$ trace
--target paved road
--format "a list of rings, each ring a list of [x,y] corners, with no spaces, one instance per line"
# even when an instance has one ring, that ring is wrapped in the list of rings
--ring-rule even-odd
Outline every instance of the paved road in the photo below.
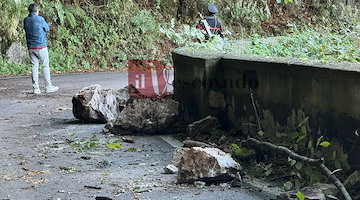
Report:
[[[69,75],[53,75],[53,84],[61,87],[57,93],[36,95],[31,94],[30,77],[0,78],[0,134],[0,199],[25,200],[69,199],[80,200],[94,199],[99,196],[122,200],[133,199],[149,199],[160,200],[177,199],[185,200],[216,199],[220,200],[237,199],[255,200],[268,199],[264,196],[261,196],[243,188],[230,188],[226,186],[214,186],[199,188],[189,185],[179,185],[175,183],[176,176],[163,174],[163,167],[170,163],[174,147],[157,136],[129,136],[135,139],[135,143],[120,142],[122,149],[109,149],[106,144],[117,143],[121,136],[107,135],[102,133],[103,124],[82,124],[73,117],[71,100],[73,95],[82,88],[94,84],[98,84],[105,88],[119,89],[127,85],[127,72],[105,72],[101,73],[73,74]]]

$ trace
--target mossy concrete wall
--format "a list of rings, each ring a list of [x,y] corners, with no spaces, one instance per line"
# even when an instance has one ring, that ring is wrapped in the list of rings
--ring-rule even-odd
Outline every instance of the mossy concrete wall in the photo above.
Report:
[[[277,132],[294,130],[305,117],[309,117],[309,125],[308,130],[319,135],[323,135],[342,142],[345,148],[345,153],[349,153],[350,157],[349,162],[353,165],[360,164],[360,141],[355,133],[360,131],[360,65],[352,63],[328,64],[281,58],[266,58],[257,56],[235,55],[216,53],[196,53],[182,49],[178,49],[173,52],[174,70],[174,94],[182,107],[185,115],[189,116],[189,120],[197,120],[211,114],[219,118],[223,123],[228,124],[245,133],[255,130],[257,122],[255,112],[255,108],[260,116],[260,123],[264,132],[273,134]]]

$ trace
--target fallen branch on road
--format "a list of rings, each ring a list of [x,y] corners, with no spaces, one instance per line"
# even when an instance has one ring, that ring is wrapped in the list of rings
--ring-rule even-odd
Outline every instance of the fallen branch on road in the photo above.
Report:
[[[183,140],[184,146],[185,147],[189,147],[187,148],[196,147],[215,147],[211,145],[203,142],[191,140],[185,140],[184,142]]]
[[[343,184],[325,165],[323,160],[321,159],[314,159],[304,156],[298,154],[287,148],[283,146],[274,145],[274,144],[267,142],[262,142],[254,138],[248,138],[248,142],[260,148],[266,149],[279,152],[280,153],[288,156],[292,159],[298,161],[304,162],[314,166],[320,169],[326,176],[330,178],[333,183],[341,193],[345,199],[346,200],[353,200]]]

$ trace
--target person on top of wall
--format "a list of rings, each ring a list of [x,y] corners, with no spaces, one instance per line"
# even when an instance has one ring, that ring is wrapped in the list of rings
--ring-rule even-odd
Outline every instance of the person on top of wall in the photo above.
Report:
[[[50,72],[49,65],[49,58],[46,40],[46,33],[50,28],[48,24],[45,21],[43,17],[39,16],[39,10],[36,4],[30,4],[28,8],[29,14],[24,20],[24,28],[26,35],[26,40],[30,59],[32,71],[32,78],[33,90],[34,94],[41,94],[41,91],[39,87],[38,74],[38,70],[39,64],[42,65],[42,69],[43,75],[45,82],[45,92],[48,93],[55,92],[60,88],[57,86],[53,86],[51,82]]]
[[[212,3],[211,3],[209,4],[208,5],[208,16],[201,20],[197,26],[203,33],[205,36],[205,40],[209,40],[212,36],[217,35],[218,35],[223,38],[222,28],[221,21],[215,18],[215,14],[218,13],[218,10],[216,6]]]

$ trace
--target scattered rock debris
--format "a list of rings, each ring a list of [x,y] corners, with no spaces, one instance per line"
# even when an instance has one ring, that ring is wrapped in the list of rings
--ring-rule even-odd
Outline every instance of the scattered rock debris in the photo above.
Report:
[[[106,168],[110,166],[111,166],[111,162],[110,162],[106,160],[104,160],[100,161],[97,165],[98,168]]]
[[[134,86],[130,85],[122,89],[115,91],[108,89],[106,90],[102,89],[100,85],[93,85],[84,88],[73,97],[73,113],[76,118],[86,122],[94,122],[107,123],[103,129],[103,133],[122,134],[125,132],[147,134],[160,133],[169,128],[174,126],[179,112],[178,105],[179,103],[169,98],[149,98],[145,96],[141,96]],[[133,94],[139,94],[134,96]]]
[[[193,183],[195,187],[202,188],[204,188],[206,185],[207,184],[203,181],[194,181],[194,183]]]
[[[240,187],[242,186],[242,182],[243,182],[242,178],[240,174],[240,172],[237,172],[235,175],[234,179],[231,181],[231,186],[234,187]]]
[[[123,142],[130,143],[134,143],[135,142],[134,138],[128,137],[127,137],[123,136],[125,137],[121,137],[121,139]]]
[[[327,199],[323,191],[318,187],[307,187],[300,189],[300,191],[305,197],[305,199],[312,200],[325,200]],[[277,200],[297,200],[298,198],[296,194],[299,191],[291,191],[289,192],[280,194],[277,198]]]
[[[93,189],[100,190],[103,188],[101,187],[95,186],[85,185],[84,188],[89,189]]]
[[[165,173],[168,174],[174,174],[178,172],[178,168],[174,165],[172,164],[170,164],[164,167],[164,169]]]
[[[191,137],[195,137],[195,138],[203,134],[207,134],[210,133],[219,126],[219,123],[217,118],[210,115],[198,121],[196,121],[188,125],[187,130],[188,135]]]
[[[84,160],[90,160],[92,158],[89,156],[81,156],[80,158]]]
[[[114,200],[112,198],[106,197],[99,197],[101,196],[97,197],[96,196],[95,200]]]
[[[240,194],[239,190],[226,190],[223,194],[218,186],[213,186],[200,189],[188,184],[175,184],[175,175],[167,175],[163,174],[163,168],[171,159],[171,153],[176,147],[167,144],[158,136],[131,136],[134,140],[125,141],[120,137],[110,134],[101,134],[102,124],[83,124],[73,120],[73,112],[67,108],[73,107],[67,97],[73,97],[76,86],[96,83],[103,83],[103,79],[112,87],[118,87],[113,81],[120,76],[109,77],[110,73],[104,74],[100,73],[95,75],[90,82],[87,74],[84,79],[71,77],[64,79],[67,75],[54,77],[54,81],[61,80],[63,84],[61,92],[48,95],[28,95],[23,92],[29,90],[28,78],[21,78],[12,80],[0,81],[2,86],[9,89],[2,90],[7,99],[0,100],[3,109],[0,129],[3,134],[2,139],[1,171],[0,182],[2,186],[1,194],[3,199],[52,199],[56,200],[73,199],[92,199],[104,197],[110,199],[192,199],[188,196],[199,195],[197,199],[227,199],[239,195],[247,197],[251,196],[244,191]],[[114,150],[105,146],[114,139],[123,145],[123,149]],[[100,168],[99,162],[106,159],[111,165],[105,168]],[[124,108],[133,104],[125,99]],[[50,170],[51,173],[43,173],[34,169],[45,171]],[[82,149],[76,149],[74,144],[81,145]],[[166,133],[173,133],[165,128]],[[136,165],[129,165],[129,163],[136,163]],[[11,81],[11,85],[6,83]],[[90,148],[85,148],[87,144]],[[126,151],[131,149],[136,151]]]

